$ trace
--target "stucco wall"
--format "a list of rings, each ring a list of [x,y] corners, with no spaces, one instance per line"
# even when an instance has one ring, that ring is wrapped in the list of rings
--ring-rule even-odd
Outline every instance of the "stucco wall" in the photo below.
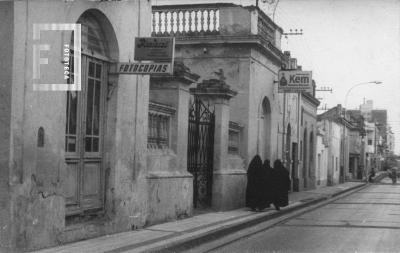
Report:
[[[159,78],[151,78],[150,101],[173,107],[176,111],[171,115],[170,124],[170,142],[168,148],[162,149],[148,149],[147,160],[148,171],[149,209],[147,224],[152,224],[163,221],[191,216],[193,207],[193,177],[187,170],[188,121],[189,101],[190,97],[188,89],[189,82],[178,81],[179,77],[175,80]]]
[[[316,186],[317,188],[327,186],[328,176],[328,162],[327,157],[328,153],[328,149],[323,142],[324,136],[318,134],[317,137],[316,161]],[[320,161],[318,164],[318,157],[319,157]]]
[[[177,45],[176,52],[176,60],[181,60],[194,73],[198,74],[200,78],[198,82],[212,78],[217,78],[214,73],[222,69],[226,78],[225,82],[238,92],[236,96],[230,100],[230,120],[244,126],[243,132],[243,140],[247,139],[248,112],[249,96],[249,77],[250,61],[249,57],[250,53],[249,49],[243,46],[233,46],[204,44],[206,45]],[[243,141],[239,152],[245,157],[247,147],[246,141]]]
[[[337,123],[330,121],[328,122],[329,126],[329,136],[330,144],[329,142],[328,169],[328,184],[339,184],[340,166],[340,157],[341,151],[340,153],[341,148],[340,144],[341,136],[341,127]],[[332,175],[330,180],[329,175]]]
[[[13,1],[8,1],[4,2],[0,2],[0,36],[1,40],[0,47],[0,98],[0,140],[1,138],[0,147],[0,239],[0,249],[9,245],[9,233],[10,209],[8,200],[9,186],[8,188],[10,161],[10,131],[11,109],[11,95],[12,73],[13,40],[14,24],[13,5]]]
[[[300,138],[302,145],[298,148],[302,150],[301,151],[299,156],[300,158],[299,169],[300,189],[311,189],[315,188],[316,182],[316,169],[315,171],[316,157],[317,140],[316,131],[316,106],[309,101],[303,96],[301,100],[301,111]],[[306,162],[304,159],[304,152],[306,152]],[[310,139],[312,134],[312,144]],[[306,131],[306,140],[304,137]]]
[[[249,98],[248,120],[247,125],[248,145],[246,154],[248,159],[259,153],[262,159],[270,159],[271,161],[280,158],[279,143],[281,146],[281,140],[276,133],[278,133],[278,125],[280,125],[280,129],[282,129],[283,106],[282,94],[277,94],[277,84],[275,83],[279,68],[273,63],[265,55],[254,49],[252,49],[251,54],[250,67]],[[265,115],[263,115],[263,100],[265,99],[269,100],[270,110],[270,122],[264,120]],[[263,132],[267,131],[270,127],[270,132],[269,141]],[[269,145],[269,153],[267,149],[268,149],[267,145]]]
[[[219,19],[220,27],[220,31],[221,35],[247,35],[251,34],[251,16],[248,10],[242,8],[234,7],[226,7],[220,9],[220,21]]]
[[[144,1],[123,1],[116,3],[81,1],[68,2],[60,1],[22,1],[14,2],[14,18],[13,60],[7,63],[13,65],[12,118],[11,149],[13,162],[11,173],[12,192],[11,196],[14,213],[12,219],[13,227],[10,231],[16,245],[21,248],[37,248],[92,236],[88,233],[78,233],[74,236],[69,237],[65,227],[65,205],[62,189],[63,180],[66,173],[66,166],[64,162],[64,146],[66,93],[57,91],[33,91],[32,87],[33,23],[75,23],[83,12],[90,9],[95,9],[109,21],[115,33],[117,45],[110,45],[111,53],[117,61],[133,60],[133,37],[138,35],[145,36],[150,34],[150,24],[148,20],[151,10],[150,2]],[[104,171],[108,176],[106,182],[106,220],[101,233],[127,230],[145,225],[147,206],[146,158],[148,89],[148,78],[131,76],[110,77],[117,87],[112,94],[106,109],[108,113],[105,141],[108,145],[104,155]],[[61,64],[61,42],[58,35],[45,34],[42,39],[51,39],[52,47],[46,56],[50,64],[41,66],[42,75],[48,80],[62,83],[63,75],[58,75]],[[37,148],[37,134],[39,127],[43,127],[45,132],[44,147]],[[109,29],[105,29],[106,37],[110,39]],[[85,231],[83,225],[76,230]]]

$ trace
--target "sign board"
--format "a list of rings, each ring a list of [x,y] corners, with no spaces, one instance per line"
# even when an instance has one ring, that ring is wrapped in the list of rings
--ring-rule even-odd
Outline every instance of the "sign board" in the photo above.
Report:
[[[155,61],[159,62],[168,61],[172,61],[174,57],[175,41],[175,37],[135,37],[135,50],[134,61]]]
[[[132,62],[128,62],[124,63],[122,62],[114,65],[110,70],[110,74],[133,74],[150,75],[148,74],[155,75],[161,75],[172,74],[173,64],[170,62],[146,63]]]
[[[312,80],[312,73],[311,71],[289,70],[280,70],[278,74],[278,92],[281,93],[287,93],[308,92],[312,93],[313,91]]]

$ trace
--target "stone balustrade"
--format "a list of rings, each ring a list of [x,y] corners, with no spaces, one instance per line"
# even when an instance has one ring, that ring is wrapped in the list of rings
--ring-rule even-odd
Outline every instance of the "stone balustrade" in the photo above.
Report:
[[[279,51],[277,41],[280,37],[277,38],[277,32],[282,34],[282,29],[275,24],[267,15],[258,8],[253,6],[244,7],[232,4],[222,3],[214,4],[197,4],[173,5],[153,6],[152,13],[152,36],[173,36],[178,37],[211,36],[247,36],[260,38],[267,47],[274,51]]]
[[[180,5],[178,6],[169,7],[159,6],[154,6],[152,14],[152,35],[155,36],[194,35],[205,34],[219,34],[219,10],[218,6],[212,5]]]

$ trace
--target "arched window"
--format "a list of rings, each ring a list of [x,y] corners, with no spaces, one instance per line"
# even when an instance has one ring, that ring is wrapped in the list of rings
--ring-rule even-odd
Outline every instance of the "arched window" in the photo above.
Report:
[[[67,91],[66,118],[65,150],[67,169],[67,173],[64,184],[64,192],[66,199],[67,215],[78,214],[90,210],[102,210],[104,203],[103,174],[103,141],[105,133],[106,103],[106,95],[108,79],[107,72],[109,61],[109,51],[106,37],[101,24],[109,24],[107,18],[100,11],[90,10],[82,14],[77,23],[81,24],[82,33],[81,84],[81,91]],[[116,41],[114,32],[107,34]],[[69,81],[71,83],[74,77],[71,75]],[[111,25],[108,31],[113,31]]]
[[[271,108],[269,100],[267,97],[264,97],[262,103],[262,115],[261,134],[262,132],[261,136],[262,142],[261,140],[262,149],[260,153],[264,158],[265,159],[271,159],[271,151],[270,147],[271,143],[271,128],[272,124],[271,119]]]
[[[287,125],[286,136],[286,146],[285,151],[286,167],[291,173],[291,168],[290,170],[291,164],[291,156],[290,152],[291,144],[291,125],[289,124]]]
[[[307,129],[304,130],[303,141],[303,177],[306,178],[307,176],[307,168],[308,164],[307,157],[308,159],[307,146]]]

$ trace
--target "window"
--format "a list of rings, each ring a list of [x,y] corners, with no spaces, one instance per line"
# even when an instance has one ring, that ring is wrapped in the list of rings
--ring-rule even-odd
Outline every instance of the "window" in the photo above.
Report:
[[[240,140],[240,134],[242,127],[238,124],[235,122],[230,121],[229,124],[229,130],[228,149],[228,153],[231,154],[239,154]]]
[[[175,110],[172,107],[152,102],[151,101],[149,106],[148,123],[148,148],[155,149],[162,149],[169,148],[170,134],[170,125],[171,117]]]
[[[368,145],[372,145],[372,139],[368,139]]]
[[[300,160],[302,160],[302,158],[303,154],[302,156],[303,150],[302,151],[303,147],[302,144],[303,146],[302,141],[300,141]]]

